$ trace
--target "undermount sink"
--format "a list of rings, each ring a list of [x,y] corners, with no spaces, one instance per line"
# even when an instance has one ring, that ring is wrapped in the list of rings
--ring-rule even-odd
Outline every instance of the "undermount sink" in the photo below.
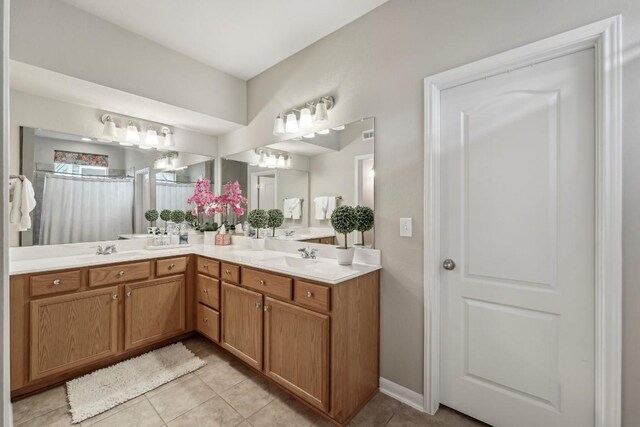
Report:
[[[268,259],[263,261],[263,263],[271,266],[280,267],[285,267],[302,268],[310,266],[319,263],[319,261],[314,259],[309,259],[286,256],[279,257]]]
[[[82,255],[77,258],[83,259],[99,257],[101,259],[106,259],[104,260],[113,259],[121,259],[134,257],[138,256],[145,255],[145,252],[139,251],[129,251],[125,252],[119,252],[114,254],[104,255],[91,254],[89,255]]]

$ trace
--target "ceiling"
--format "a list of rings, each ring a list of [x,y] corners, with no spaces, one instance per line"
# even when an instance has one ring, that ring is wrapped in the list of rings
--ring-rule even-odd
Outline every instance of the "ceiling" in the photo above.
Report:
[[[251,78],[342,27],[387,1],[383,0],[327,0],[317,1],[283,0],[119,0],[60,0],[123,28],[213,67],[245,80]]]

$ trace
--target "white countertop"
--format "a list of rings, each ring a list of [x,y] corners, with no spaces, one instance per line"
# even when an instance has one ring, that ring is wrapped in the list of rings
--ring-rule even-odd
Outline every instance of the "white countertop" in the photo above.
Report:
[[[10,257],[10,275],[17,275],[125,262],[190,254],[205,256],[241,265],[290,275],[310,280],[331,284],[337,284],[377,270],[381,269],[379,251],[372,249],[356,249],[355,262],[349,266],[340,266],[332,255],[336,250],[334,246],[310,244],[306,246],[318,248],[319,256],[316,260],[303,260],[296,251],[298,244],[294,242],[272,241],[267,240],[267,249],[260,251],[254,251],[246,244],[248,240],[240,239],[241,243],[228,246],[212,246],[199,243],[180,248],[153,250],[133,246],[140,240],[136,239],[123,249],[118,241],[116,241],[121,252],[111,255],[95,255],[95,249],[86,245],[57,245],[49,247],[37,247],[29,254],[29,248],[18,248],[21,254]]]

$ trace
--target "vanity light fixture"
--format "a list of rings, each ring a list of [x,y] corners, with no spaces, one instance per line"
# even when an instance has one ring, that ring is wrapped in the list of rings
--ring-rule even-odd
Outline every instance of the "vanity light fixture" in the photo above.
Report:
[[[280,135],[285,133],[285,125],[284,121],[283,116],[282,114],[279,114],[276,119],[274,125],[273,134],[276,135]]]
[[[291,155],[287,155],[286,158],[285,163],[285,167],[288,169],[292,168],[291,167],[292,157]]]
[[[286,163],[285,158],[283,154],[281,154],[278,156],[277,163],[277,167],[280,168],[284,168],[286,167]]]
[[[109,114],[104,114],[101,118],[103,125],[103,139],[100,141],[107,142],[112,142],[118,138],[117,132],[117,128],[114,122]]]
[[[265,151],[260,151],[258,163],[259,168],[260,167],[267,167],[267,163],[266,156],[264,152]]]
[[[299,130],[298,122],[296,116],[294,112],[290,112],[287,116],[286,121],[286,125],[285,129],[287,133],[297,133]]]
[[[136,142],[134,143],[140,142],[140,137],[138,132],[138,128],[134,125],[132,121],[129,121],[128,124],[126,131],[126,140],[129,142]]]
[[[311,110],[307,107],[300,109],[300,115],[299,128],[303,130],[310,129],[313,125],[313,120],[311,114]]]
[[[315,122],[323,122],[328,121],[328,111],[327,106],[323,97],[316,105],[315,115],[314,118]]]
[[[270,154],[267,159],[267,167],[270,168],[276,168],[277,166],[277,159],[275,154]]]
[[[326,129],[324,129],[316,132],[318,133],[316,134],[325,135],[330,133],[330,129],[328,128]]]
[[[158,135],[155,129],[151,128],[149,128],[146,134],[145,145],[151,148],[159,147],[158,146]]]
[[[175,149],[175,140],[173,134],[169,128],[165,126],[161,128],[161,131],[164,135],[164,142],[162,146],[162,150],[170,150]]]

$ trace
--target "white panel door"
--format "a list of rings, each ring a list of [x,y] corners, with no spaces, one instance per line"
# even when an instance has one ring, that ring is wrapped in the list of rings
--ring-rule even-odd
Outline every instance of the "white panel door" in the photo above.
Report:
[[[440,402],[498,427],[594,426],[595,322],[595,196],[594,53],[591,49],[442,91],[441,206],[441,305],[442,309]]]

